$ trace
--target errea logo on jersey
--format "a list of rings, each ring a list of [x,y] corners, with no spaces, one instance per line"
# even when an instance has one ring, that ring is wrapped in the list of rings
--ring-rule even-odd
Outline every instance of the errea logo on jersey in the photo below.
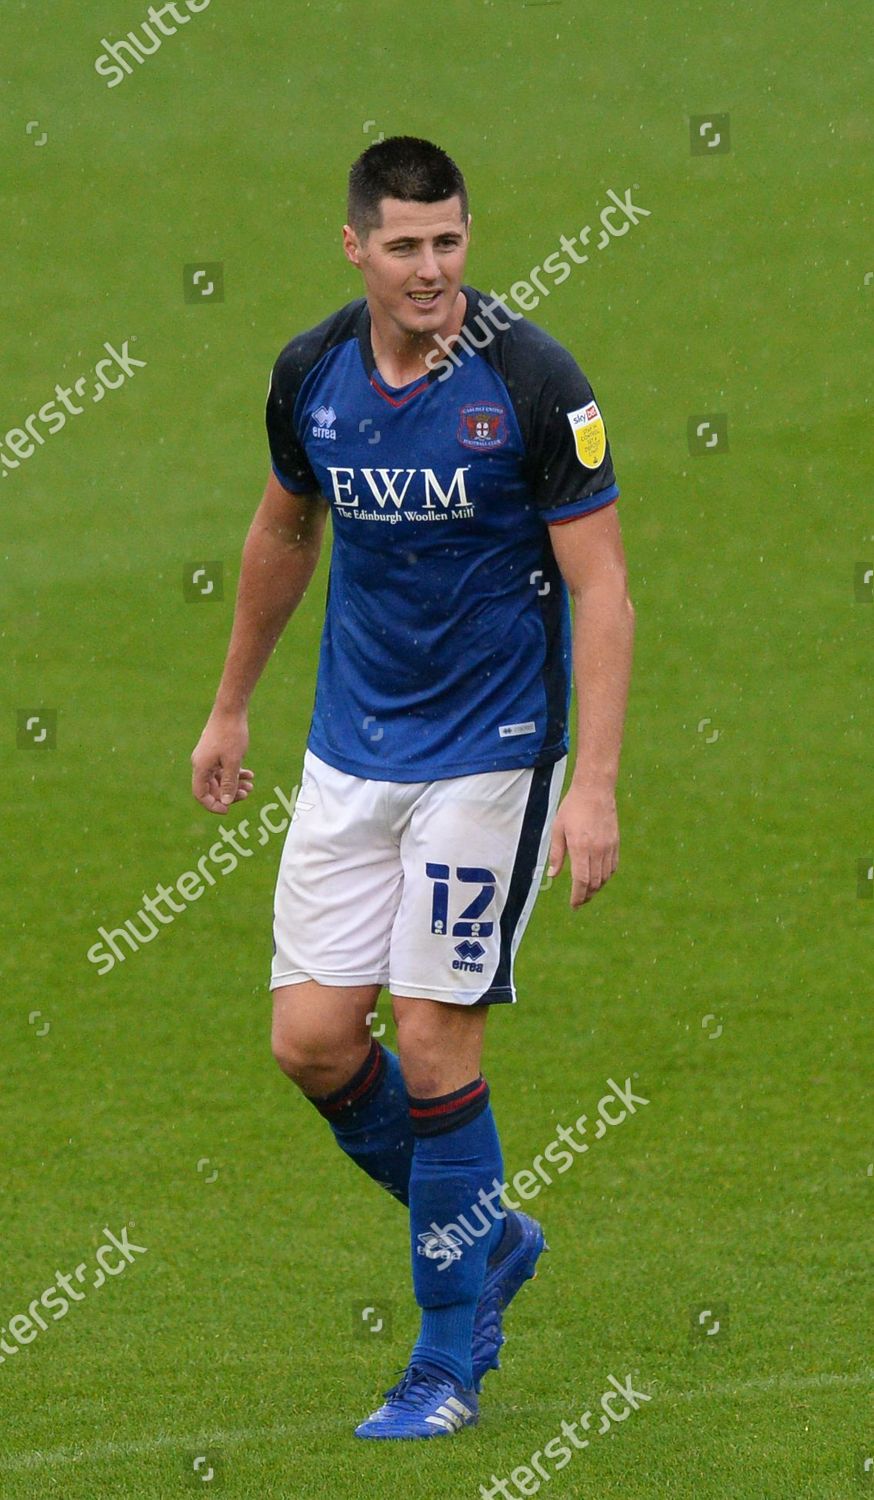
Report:
[[[334,425],[337,415],[332,406],[321,406],[311,413],[313,422],[312,437],[336,440],[337,434]]]

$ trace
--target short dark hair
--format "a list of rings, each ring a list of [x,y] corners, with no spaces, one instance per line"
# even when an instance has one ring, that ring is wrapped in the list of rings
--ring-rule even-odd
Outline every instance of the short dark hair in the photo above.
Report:
[[[381,203],[383,198],[426,203],[438,202],[456,196],[460,197],[462,217],[466,220],[468,215],[468,195],[463,175],[454,161],[441,148],[426,140],[409,136],[396,136],[371,144],[354,163],[349,173],[348,222],[363,238],[382,223]]]

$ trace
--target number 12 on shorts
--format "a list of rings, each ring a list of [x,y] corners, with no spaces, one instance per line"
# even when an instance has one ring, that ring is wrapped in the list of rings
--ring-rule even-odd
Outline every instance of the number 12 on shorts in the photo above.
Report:
[[[486,868],[460,866],[455,868],[455,881],[468,886],[474,885],[480,887],[451,927],[451,936],[456,937],[487,937],[493,933],[494,922],[479,920],[494,898],[496,887],[496,875]],[[431,932],[438,935],[447,935],[450,885],[450,869],[448,865],[426,862],[425,869],[427,878],[433,882],[431,913]],[[462,899],[468,892],[461,892],[458,899]]]

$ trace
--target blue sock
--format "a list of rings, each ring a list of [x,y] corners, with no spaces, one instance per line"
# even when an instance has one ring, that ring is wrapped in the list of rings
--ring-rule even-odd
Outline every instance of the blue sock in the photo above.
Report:
[[[343,1087],[326,1096],[308,1098],[328,1121],[340,1148],[360,1167],[406,1206],[409,1201],[409,1186],[413,1149],[413,1137],[409,1119],[407,1094],[397,1057],[374,1039],[364,1064]]]
[[[487,1259],[502,1237],[505,1221],[498,1197],[504,1167],[486,1081],[481,1077],[453,1093],[433,1100],[410,1098],[410,1115],[415,1141],[409,1188],[413,1284],[422,1315],[421,1330],[409,1362],[453,1376],[466,1390],[472,1386],[471,1340],[477,1304],[482,1289]]]

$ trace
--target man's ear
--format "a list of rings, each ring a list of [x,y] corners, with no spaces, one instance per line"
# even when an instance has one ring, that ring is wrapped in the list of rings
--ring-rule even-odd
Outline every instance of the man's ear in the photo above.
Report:
[[[360,257],[361,249],[356,231],[346,223],[343,227],[343,247],[346,258],[356,267],[360,267]]]

